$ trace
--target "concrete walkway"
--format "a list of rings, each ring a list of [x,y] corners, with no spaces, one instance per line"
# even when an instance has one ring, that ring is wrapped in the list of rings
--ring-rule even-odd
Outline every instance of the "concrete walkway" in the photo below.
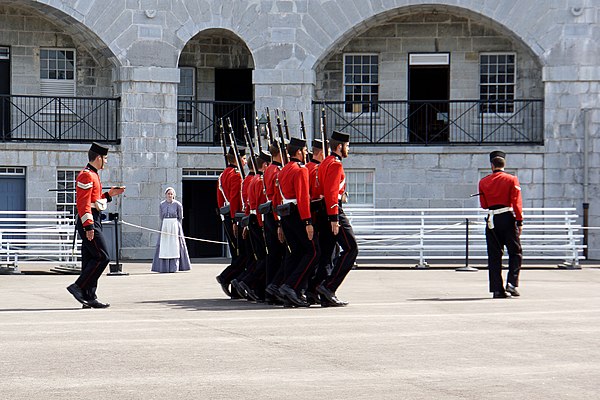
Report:
[[[353,271],[337,294],[352,304],[345,308],[286,309],[226,299],[214,279],[224,264],[194,264],[191,273],[151,274],[149,264],[128,263],[123,268],[130,276],[102,276],[98,292],[100,300],[113,303],[108,310],[82,310],[65,289],[75,276],[50,274],[0,275],[0,399],[351,399],[600,399],[600,267],[587,263],[582,270],[562,270],[537,265],[522,272],[521,298],[492,300],[487,290],[487,271],[460,274],[452,269],[361,269]]]

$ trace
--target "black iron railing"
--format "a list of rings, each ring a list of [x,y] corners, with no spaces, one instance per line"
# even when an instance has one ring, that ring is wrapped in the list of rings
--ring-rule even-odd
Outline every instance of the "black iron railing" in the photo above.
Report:
[[[119,98],[64,97],[11,95],[0,95],[0,140],[4,142],[11,141],[52,142],[87,142],[96,141],[118,143],[120,138],[118,132]]]
[[[178,130],[177,137],[179,145],[197,145],[218,146],[220,142],[219,137],[219,118],[230,118],[236,136],[241,143],[243,143],[242,118],[245,118],[250,130],[254,125],[254,102],[251,101],[241,102],[178,100]]]
[[[313,110],[314,126],[318,126],[321,110],[325,108],[328,130],[340,130],[350,134],[352,143],[356,145],[402,145],[489,144],[543,144],[543,99],[524,99],[505,101],[454,100],[446,101],[379,101],[375,102],[313,101]]]

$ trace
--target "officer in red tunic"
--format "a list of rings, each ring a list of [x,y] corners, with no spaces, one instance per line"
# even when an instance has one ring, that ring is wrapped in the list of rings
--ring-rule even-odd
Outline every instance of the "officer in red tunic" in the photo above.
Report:
[[[320,240],[321,251],[330,257],[334,249],[336,241],[340,246],[342,250],[337,259],[330,275],[317,287],[317,291],[326,302],[323,306],[344,306],[348,304],[338,299],[336,295],[336,291],[354,265],[358,252],[358,246],[350,223],[342,208],[346,193],[346,183],[342,160],[348,156],[349,144],[349,134],[337,131],[333,131],[329,141],[331,153],[319,166],[318,173],[321,190],[325,203],[325,208],[330,225],[330,229],[326,229],[321,234],[325,236]]]
[[[309,307],[308,303],[301,292],[307,285],[308,280],[314,273],[314,269],[318,262],[320,254],[317,241],[312,224],[310,205],[310,196],[308,170],[303,164],[306,157],[306,141],[298,138],[291,138],[287,148],[291,160],[283,167],[278,176],[279,188],[282,200],[282,204],[277,207],[278,213],[281,217],[281,226],[286,240],[290,248],[290,254],[286,259],[284,264],[285,274],[285,282],[279,287],[280,294],[294,305],[300,307]]]
[[[108,308],[109,304],[98,301],[96,294],[97,283],[109,262],[108,248],[102,232],[101,211],[105,210],[112,197],[124,193],[125,187],[112,187],[107,191],[103,193],[98,171],[105,167],[108,152],[108,148],[93,142],[88,152],[89,163],[79,174],[76,180],[76,199],[77,215],[76,228],[82,241],[81,254],[82,263],[81,272],[76,282],[66,288],[85,308]]]
[[[519,276],[522,260],[522,249],[520,241],[523,221],[521,188],[517,177],[504,172],[506,154],[501,151],[493,151],[490,155],[492,173],[479,181],[479,195],[481,207],[488,210],[486,233],[486,239],[488,256],[489,288],[495,298],[515,297],[520,295],[517,289],[519,282]],[[506,289],[503,285],[502,270],[502,255],[505,245],[509,256],[507,282]]]
[[[217,198],[217,203],[221,212],[224,230],[227,238],[232,260],[230,265],[221,272],[216,278],[225,294],[230,297],[239,297],[237,293],[230,292],[230,282],[244,270],[246,263],[246,255],[243,247],[242,249],[243,242],[238,234],[238,226],[234,221],[235,214],[242,211],[242,179],[237,164],[233,148],[230,147],[227,155],[228,165],[219,177],[218,181]],[[240,159],[242,163],[241,169],[245,167],[245,151],[240,150]]]

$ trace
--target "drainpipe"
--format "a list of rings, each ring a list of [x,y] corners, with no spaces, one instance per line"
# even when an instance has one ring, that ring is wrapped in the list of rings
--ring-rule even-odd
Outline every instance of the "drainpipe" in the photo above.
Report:
[[[588,155],[590,127],[590,108],[583,109],[584,115],[584,134],[583,157],[583,229],[583,243],[584,247],[583,254],[586,260],[588,257],[588,230],[589,206],[588,197],[589,175],[589,157]]]

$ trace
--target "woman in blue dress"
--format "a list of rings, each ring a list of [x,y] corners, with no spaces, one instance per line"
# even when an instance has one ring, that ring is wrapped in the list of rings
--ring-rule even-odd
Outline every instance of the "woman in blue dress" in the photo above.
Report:
[[[168,187],[165,191],[165,200],[160,203],[159,210],[159,215],[161,223],[161,233],[158,240],[151,270],[155,272],[165,273],[169,272],[186,271],[191,269],[191,265],[183,233],[181,222],[183,218],[183,208],[181,203],[175,199],[175,191],[172,187]]]

